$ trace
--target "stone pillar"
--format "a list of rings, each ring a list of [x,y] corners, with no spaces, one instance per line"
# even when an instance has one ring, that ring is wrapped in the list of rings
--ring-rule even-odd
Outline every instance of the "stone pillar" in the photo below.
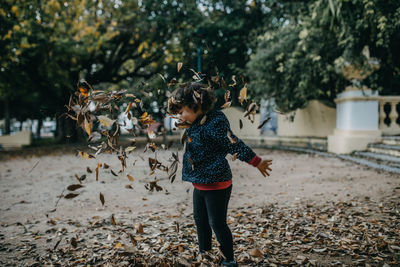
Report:
[[[379,110],[378,93],[366,88],[360,89],[349,86],[343,93],[339,94],[335,101],[337,105],[336,112],[336,126],[333,135],[328,136],[328,152],[331,152],[341,154],[347,154],[357,150],[363,150],[367,149],[368,144],[381,141],[381,132],[379,129]]]

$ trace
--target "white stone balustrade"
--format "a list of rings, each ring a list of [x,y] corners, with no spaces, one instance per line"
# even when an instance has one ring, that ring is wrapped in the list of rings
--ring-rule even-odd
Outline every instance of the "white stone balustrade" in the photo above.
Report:
[[[398,122],[397,124],[398,117],[399,119],[399,114],[397,110],[397,107],[400,103],[400,96],[380,96],[379,98],[378,96],[379,106],[379,128],[382,132],[383,135],[399,135],[400,133],[400,126]],[[385,106],[387,106],[390,105],[390,109],[389,113],[385,113]],[[388,124],[384,123],[386,122],[390,123]]]

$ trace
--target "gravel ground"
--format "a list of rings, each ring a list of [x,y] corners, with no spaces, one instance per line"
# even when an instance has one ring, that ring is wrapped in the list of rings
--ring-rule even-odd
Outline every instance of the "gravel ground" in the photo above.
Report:
[[[195,261],[196,241],[192,217],[192,185],[181,181],[180,167],[175,182],[171,184],[166,173],[158,170],[151,177],[147,157],[155,157],[153,152],[140,153],[135,152],[128,155],[126,171],[119,173],[122,165],[115,155],[102,154],[93,159],[86,160],[70,153],[50,152],[45,156],[14,157],[0,162],[0,225],[0,264],[5,265],[62,265],[99,264],[140,265],[146,262],[150,264],[200,265],[202,261]],[[271,150],[257,149],[256,153],[263,158],[273,159],[271,177],[264,178],[257,169],[238,160],[231,162],[233,177],[233,190],[229,207],[230,225],[234,232],[235,250],[241,265],[255,266],[288,264],[329,265],[396,265],[400,260],[398,200],[400,185],[399,175],[381,172],[335,158],[328,158],[307,154]],[[385,245],[386,250],[365,256],[360,248],[356,258],[353,254],[333,254],[314,244],[307,252],[284,255],[272,249],[279,242],[278,250],[288,245],[277,235],[271,241],[271,235],[261,235],[275,228],[278,223],[273,215],[304,214],[297,218],[306,216],[303,211],[309,209],[319,217],[336,216],[338,204],[351,215],[355,210],[369,208],[365,215],[365,223],[371,223],[372,217],[381,220],[382,226],[393,235]],[[75,191],[79,195],[72,199],[59,198],[68,194],[67,186],[78,183],[75,174],[79,177],[86,174],[86,179],[82,181],[83,187]],[[157,241],[161,247],[169,244],[166,249],[157,248],[157,253],[135,243],[151,244],[151,238],[163,238]],[[150,192],[144,187],[156,177],[163,190]],[[157,159],[167,165],[172,152],[157,152]],[[163,225],[174,228],[174,232],[164,231],[166,236],[152,236]],[[322,234],[327,231],[322,224],[315,225],[315,220],[310,224],[304,222],[304,229],[319,227]],[[98,163],[109,164],[109,169],[100,168],[98,181],[96,181],[95,168]],[[93,252],[96,246],[114,253]],[[209,261],[204,260],[203,264],[214,264],[219,260],[211,257]],[[248,230],[247,238],[244,242],[239,236]],[[248,221],[241,223],[239,218],[247,214]],[[104,197],[104,207],[100,200],[100,192]],[[135,179],[132,183],[127,177],[127,173]],[[262,229],[253,230],[263,222]],[[128,238],[135,234],[136,241]],[[158,256],[150,257],[150,252]],[[92,243],[97,238],[98,244]],[[345,212],[339,216],[349,215]],[[390,210],[383,212],[384,207]],[[92,173],[87,172],[88,166]],[[130,251],[136,247],[136,252]]]

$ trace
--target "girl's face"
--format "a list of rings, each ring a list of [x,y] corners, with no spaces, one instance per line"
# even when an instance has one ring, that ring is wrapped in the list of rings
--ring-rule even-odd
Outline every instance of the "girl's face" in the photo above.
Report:
[[[179,113],[181,116],[181,120],[184,121],[191,123],[201,114],[201,108],[199,108],[197,112],[193,112],[195,111],[187,106],[183,106],[179,112]]]

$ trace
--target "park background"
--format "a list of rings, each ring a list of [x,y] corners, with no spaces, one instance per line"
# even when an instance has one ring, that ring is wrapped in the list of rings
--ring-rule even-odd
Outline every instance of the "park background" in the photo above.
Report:
[[[240,263],[249,265],[298,264],[396,265],[399,261],[398,205],[400,137],[400,3],[394,0],[240,1],[81,1],[7,1],[0,2],[0,124],[2,205],[1,260],[6,264],[27,264],[48,263],[77,264],[84,259],[76,254],[86,241],[83,237],[97,225],[107,225],[109,233],[90,233],[104,238],[115,257],[103,258],[93,254],[107,255],[106,252],[85,251],[88,263],[148,262],[156,265],[160,262],[185,264],[195,249],[190,242],[186,245],[166,230],[171,239],[165,248],[153,248],[162,256],[150,258],[151,248],[131,244],[139,241],[120,240],[121,228],[141,236],[144,245],[151,237],[154,223],[143,223],[145,230],[131,223],[148,213],[167,212],[154,221],[168,219],[176,233],[193,238],[193,232],[177,232],[177,223],[190,226],[190,187],[177,180],[172,186],[165,179],[163,193],[150,193],[142,186],[150,181],[145,162],[137,166],[135,194],[125,188],[106,170],[111,195],[120,195],[120,199],[136,199],[135,204],[116,199],[105,208],[98,199],[98,192],[108,190],[89,180],[92,189],[83,192],[87,199],[60,200],[59,214],[49,214],[62,189],[74,181],[74,174],[81,176],[89,163],[80,161],[74,154],[85,147],[88,135],[84,128],[64,116],[71,95],[78,91],[77,84],[83,78],[96,90],[112,93],[123,90],[138,97],[143,109],[135,108],[129,111],[132,117],[140,117],[145,109],[153,115],[157,123],[153,126],[159,142],[178,141],[180,131],[172,131],[173,122],[165,119],[168,94],[180,84],[194,79],[192,75],[223,78],[231,93],[232,108],[224,109],[236,134],[265,157],[275,159],[270,185],[241,163],[231,162],[239,177],[251,176],[249,183],[239,180],[236,194],[243,196],[231,202],[236,236],[258,236],[240,245]],[[132,126],[125,112],[130,101],[120,101],[112,119],[129,126],[120,128],[121,144],[127,145],[132,135],[127,129]],[[246,107],[238,100],[242,87],[247,87],[247,103],[257,101],[260,105],[254,124],[242,117]],[[138,147],[149,141],[148,132],[137,130]],[[219,82],[217,108],[224,104],[225,87]],[[82,221],[90,220],[81,235],[74,236]],[[357,232],[345,233],[334,229],[350,225]],[[117,218],[117,226],[107,220],[112,211]],[[295,251],[284,254],[281,250],[291,245]],[[249,214],[246,222],[242,220],[244,206]],[[301,239],[300,252],[292,244]],[[257,128],[267,117],[271,118],[261,129]],[[140,160],[141,152],[134,152],[131,156]],[[119,164],[106,154],[104,160]],[[250,225],[255,220],[261,220],[254,229]],[[243,119],[244,127],[239,126],[238,117]],[[281,214],[277,223],[273,214]],[[300,224],[292,218],[304,219]],[[160,156],[169,159],[165,151]],[[384,236],[378,234],[384,228]]]

